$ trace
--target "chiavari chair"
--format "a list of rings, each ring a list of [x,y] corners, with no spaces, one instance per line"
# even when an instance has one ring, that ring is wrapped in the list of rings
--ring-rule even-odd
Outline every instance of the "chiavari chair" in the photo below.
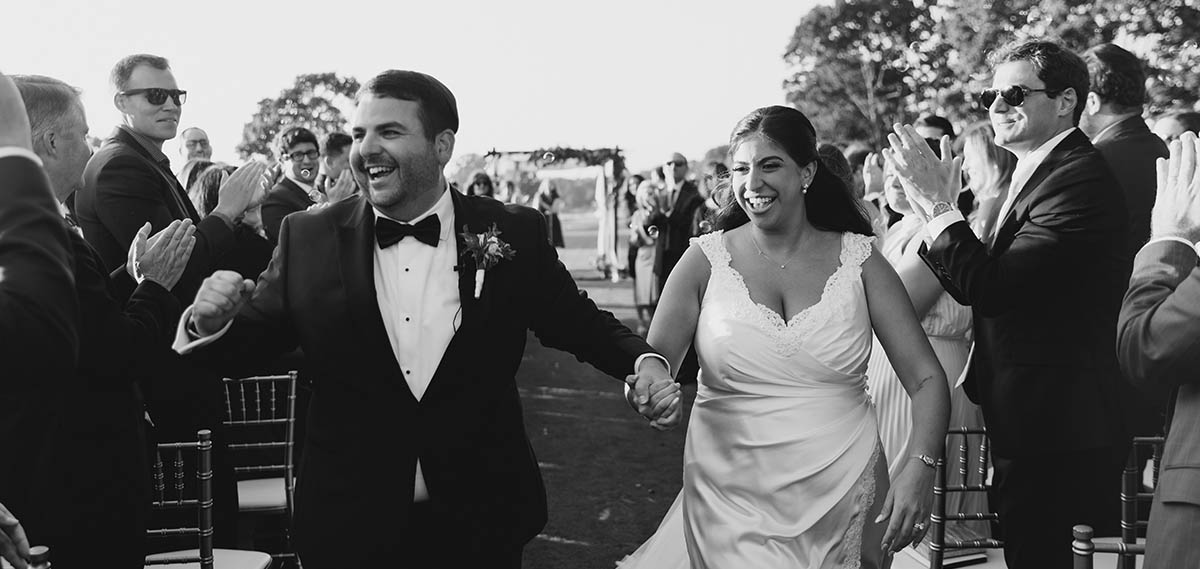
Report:
[[[1093,555],[1097,553],[1117,554],[1117,569],[1136,569],[1138,556],[1145,554],[1145,541],[1139,537],[1148,526],[1148,519],[1143,519],[1142,513],[1148,511],[1139,505],[1153,501],[1153,492],[1142,492],[1142,474],[1138,467],[1139,449],[1147,449],[1152,453],[1153,461],[1152,475],[1153,485],[1157,485],[1164,441],[1164,437],[1135,437],[1122,476],[1121,505],[1121,535],[1119,539],[1095,538],[1093,528],[1082,524],[1074,527],[1072,548],[1075,559],[1075,569],[1092,569],[1094,565]]]
[[[224,379],[223,386],[226,406],[224,423],[229,430],[231,442],[228,446],[234,458],[238,492],[239,512],[256,515],[262,514],[283,516],[284,551],[272,556],[276,558],[293,558],[288,530],[292,516],[295,482],[294,450],[296,393],[298,373],[294,371],[287,374]]]
[[[146,556],[145,563],[147,567],[163,565],[180,565],[202,569],[266,569],[271,563],[271,557],[263,552],[215,549],[213,545],[212,440],[211,430],[198,430],[196,441],[157,444],[153,462],[152,511],[191,509],[197,510],[196,527],[151,528],[146,531],[149,538],[197,537],[198,549],[173,551]],[[194,486],[188,485],[184,453],[195,452],[196,473]]]
[[[946,522],[976,521],[997,522],[998,514],[991,512],[947,512],[946,498],[948,493],[987,493],[990,488],[988,482],[989,460],[989,443],[985,429],[965,428],[954,428],[947,431],[947,449],[957,443],[959,452],[955,470],[958,475],[952,484],[948,479],[945,456],[939,458],[935,465],[934,502],[931,518],[929,545],[929,568],[942,569],[946,563],[946,550],[979,549],[1003,549],[1003,542],[993,538],[965,539],[946,539]],[[977,439],[979,445],[973,449],[972,438]]]

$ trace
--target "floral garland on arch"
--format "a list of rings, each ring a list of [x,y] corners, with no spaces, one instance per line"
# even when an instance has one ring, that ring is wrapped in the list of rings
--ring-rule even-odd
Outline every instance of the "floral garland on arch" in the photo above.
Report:
[[[619,173],[624,170],[624,160],[620,148],[583,149],[564,147],[555,147],[551,148],[541,148],[531,152],[527,160],[544,166],[556,162],[573,160],[586,166],[602,166],[612,159],[614,163],[613,171]]]

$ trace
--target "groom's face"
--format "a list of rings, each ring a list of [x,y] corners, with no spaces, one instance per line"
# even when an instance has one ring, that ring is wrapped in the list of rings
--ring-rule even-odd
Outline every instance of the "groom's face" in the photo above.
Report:
[[[419,103],[367,94],[360,98],[353,120],[351,162],[354,174],[361,187],[368,188],[367,195],[371,203],[380,209],[397,208],[423,202],[422,197],[429,195],[440,195],[439,176],[443,164],[438,137],[432,140],[427,137],[419,117]]]

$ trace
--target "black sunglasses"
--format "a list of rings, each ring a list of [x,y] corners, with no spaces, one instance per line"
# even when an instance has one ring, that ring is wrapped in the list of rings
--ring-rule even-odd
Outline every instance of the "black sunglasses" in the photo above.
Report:
[[[1011,106],[1021,106],[1024,102],[1027,96],[1036,92],[1045,92],[1047,96],[1053,98],[1063,90],[1043,89],[1034,89],[1018,85],[1014,85],[1001,89],[992,88],[982,91],[979,95],[979,103],[984,110],[988,110],[992,105],[998,96],[1002,98],[1007,105]]]
[[[148,102],[153,105],[164,105],[169,96],[178,107],[182,105],[186,102],[187,96],[187,91],[175,89],[151,88],[125,90],[118,94],[128,96],[139,94],[144,94]]]

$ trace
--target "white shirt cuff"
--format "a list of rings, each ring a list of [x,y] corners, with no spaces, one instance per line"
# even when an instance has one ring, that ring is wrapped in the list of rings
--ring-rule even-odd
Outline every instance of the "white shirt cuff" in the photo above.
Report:
[[[926,225],[926,229],[928,234],[926,240],[927,245],[931,245],[947,228],[955,223],[965,220],[960,211],[956,210],[952,210],[931,219]]]
[[[4,158],[12,156],[22,156],[30,159],[40,166],[44,166],[41,158],[31,151],[27,149],[15,146],[4,146],[0,148],[0,158]]]
[[[633,373],[637,374],[643,361],[647,358],[655,358],[661,361],[667,369],[669,374],[671,374],[671,367],[669,362],[662,355],[655,353],[645,353],[638,357],[635,362]]]
[[[1181,243],[1190,247],[1200,255],[1200,243],[1192,243],[1183,238],[1174,236],[1162,236],[1150,240],[1143,248],[1157,242],[1170,241]]]
[[[189,306],[184,311],[179,321],[175,338],[172,349],[183,356],[201,347],[208,345],[220,338],[229,330],[233,323],[232,319],[219,331],[209,336],[201,337],[187,328],[190,321],[190,317],[193,307]]]

